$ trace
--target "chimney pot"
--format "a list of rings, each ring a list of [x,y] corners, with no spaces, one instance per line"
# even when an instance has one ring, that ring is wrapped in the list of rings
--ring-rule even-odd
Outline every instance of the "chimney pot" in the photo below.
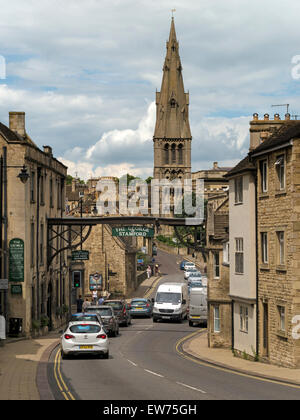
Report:
[[[290,113],[286,113],[285,116],[285,120],[290,120],[291,116]]]
[[[264,120],[269,120],[269,114],[265,113],[267,114],[264,114]]]
[[[26,133],[25,128],[25,112],[9,112],[9,129],[18,134],[22,137],[25,137]]]
[[[213,165],[213,169],[218,169],[218,162],[214,162]]]
[[[257,122],[258,118],[258,113],[254,113],[253,116],[253,120],[256,120]]]
[[[280,120],[280,116],[277,112],[275,115],[274,113],[274,120],[276,120],[276,121]]]

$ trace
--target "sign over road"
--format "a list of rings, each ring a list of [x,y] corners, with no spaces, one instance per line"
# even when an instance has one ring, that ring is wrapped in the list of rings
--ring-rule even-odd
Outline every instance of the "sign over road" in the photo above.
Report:
[[[112,234],[113,236],[122,237],[133,237],[131,236],[138,237],[150,237],[150,238],[154,237],[154,229],[152,228],[141,226],[125,226],[123,227],[113,227],[112,230]]]

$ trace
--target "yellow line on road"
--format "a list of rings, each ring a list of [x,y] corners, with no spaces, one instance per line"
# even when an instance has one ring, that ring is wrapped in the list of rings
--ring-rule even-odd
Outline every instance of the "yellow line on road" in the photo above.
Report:
[[[186,359],[191,361],[201,366],[209,367],[214,369],[244,377],[254,379],[262,382],[266,382],[291,388],[300,389],[300,385],[284,383],[279,380],[263,378],[254,374],[250,374],[239,372],[228,367],[229,368],[214,365],[207,362],[201,361],[189,356],[181,351],[178,346],[182,345],[185,341],[187,341],[200,332],[196,331],[181,339],[176,343],[176,352],[181,356]]]
[[[60,347],[57,351],[54,362],[54,374],[56,382],[62,394],[66,400],[75,400],[74,396],[72,394],[69,390],[62,377],[61,370],[61,356]]]
[[[151,286],[149,290],[144,294],[144,298],[149,298],[149,297],[151,294],[153,290],[161,279],[162,279],[162,277],[158,277]]]

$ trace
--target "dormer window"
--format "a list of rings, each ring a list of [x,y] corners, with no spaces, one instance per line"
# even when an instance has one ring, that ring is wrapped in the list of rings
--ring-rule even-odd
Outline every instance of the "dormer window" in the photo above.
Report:
[[[176,102],[174,98],[172,98],[170,102],[171,106],[171,108],[175,108],[176,104]]]

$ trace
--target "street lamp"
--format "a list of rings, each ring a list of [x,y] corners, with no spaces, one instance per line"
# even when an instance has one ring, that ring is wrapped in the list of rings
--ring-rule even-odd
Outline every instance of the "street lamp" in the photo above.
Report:
[[[29,177],[29,175],[27,171],[27,169],[25,165],[24,164],[20,172],[17,177],[20,179],[23,184],[25,184],[27,181]]]

